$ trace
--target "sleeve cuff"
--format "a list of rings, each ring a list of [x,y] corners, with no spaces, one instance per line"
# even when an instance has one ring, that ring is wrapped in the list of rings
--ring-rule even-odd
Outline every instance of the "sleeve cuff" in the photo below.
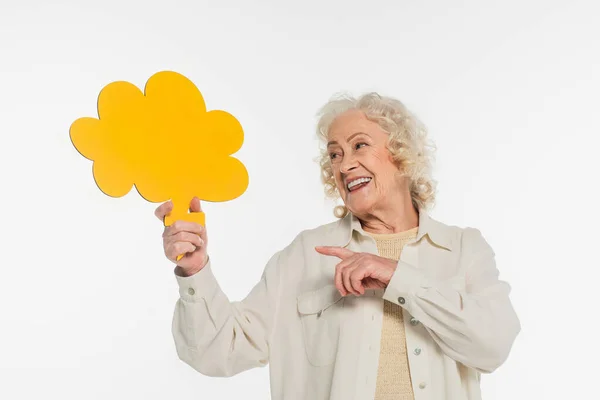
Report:
[[[176,265],[174,272],[179,288],[179,295],[184,301],[195,302],[202,300],[204,298],[210,298],[217,286],[217,282],[211,268],[211,264],[210,259],[203,269],[196,273],[187,277],[180,275],[180,267]]]
[[[405,262],[399,261],[396,269],[383,295],[383,299],[399,305],[404,308],[412,314],[412,310],[417,291],[421,288],[425,286],[427,278],[420,270]]]

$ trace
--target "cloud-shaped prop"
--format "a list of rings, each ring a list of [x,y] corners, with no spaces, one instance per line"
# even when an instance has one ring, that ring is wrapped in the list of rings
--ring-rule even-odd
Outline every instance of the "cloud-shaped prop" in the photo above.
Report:
[[[100,92],[98,102],[98,119],[87,117],[77,119],[70,127],[70,137],[73,144],[84,157],[93,161],[93,173],[95,181],[102,192],[113,197],[121,197],[128,193],[134,185],[143,198],[151,202],[161,202],[171,199],[174,205],[173,210],[165,219],[165,227],[179,219],[197,222],[204,225],[204,213],[188,213],[189,204],[194,195],[205,201],[221,202],[235,199],[246,191],[249,178],[245,166],[231,155],[241,148],[244,136],[242,127],[236,118],[224,111],[216,110],[207,112],[203,96],[195,85],[183,75],[168,70],[154,74],[148,81],[144,93],[131,83],[119,81],[108,84]]]

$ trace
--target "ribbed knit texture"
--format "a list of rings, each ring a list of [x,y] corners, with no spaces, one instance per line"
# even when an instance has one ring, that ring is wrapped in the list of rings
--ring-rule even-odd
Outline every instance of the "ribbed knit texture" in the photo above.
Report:
[[[402,310],[399,306],[384,299],[384,310],[382,326],[380,353],[378,369],[375,400],[414,400],[414,395],[411,380],[407,354],[405,331]],[[379,255],[396,261],[400,259],[401,252],[405,244],[416,237],[418,232],[418,226],[410,230],[392,234],[379,234],[367,233],[375,239]]]

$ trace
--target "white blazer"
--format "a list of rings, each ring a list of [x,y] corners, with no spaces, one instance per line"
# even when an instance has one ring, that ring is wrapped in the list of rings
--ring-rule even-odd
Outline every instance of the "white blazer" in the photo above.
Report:
[[[261,279],[242,302],[230,302],[214,277],[210,260],[203,270],[189,277],[180,276],[178,266],[174,270],[181,297],[176,302],[172,327],[177,353],[180,359],[202,374],[209,376],[231,376],[254,367],[270,366],[271,395],[273,399],[342,400],[366,400],[374,398],[380,346],[384,299],[398,304],[403,308],[409,364],[415,400],[481,400],[480,375],[495,370],[506,360],[521,326],[509,298],[510,285],[499,279],[494,252],[479,230],[446,225],[431,218],[425,211],[420,211],[418,236],[404,247],[394,275],[386,289],[368,290],[361,296],[341,296],[333,284],[335,266],[340,260],[335,257],[318,254],[314,248],[321,245],[343,246],[355,251],[378,254],[375,241],[364,232],[358,219],[350,213],[342,219],[300,232],[291,243],[270,258]]]

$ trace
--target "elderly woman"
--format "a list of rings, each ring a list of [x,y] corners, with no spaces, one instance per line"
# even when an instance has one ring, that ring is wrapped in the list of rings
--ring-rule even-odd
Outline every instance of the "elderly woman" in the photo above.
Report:
[[[343,199],[344,206],[335,207],[336,221],[300,232],[287,246],[270,257],[261,278],[244,300],[231,302],[216,281],[207,251],[208,237],[205,227],[181,220],[164,229],[163,240],[166,258],[177,264],[174,271],[180,290],[174,313],[172,330],[179,358],[206,376],[231,376],[254,367],[270,366],[271,395],[275,399],[432,399],[481,399],[480,377],[497,369],[507,358],[521,325],[509,298],[510,284],[500,280],[492,249],[477,228],[449,226],[428,216],[427,210],[434,202],[435,186],[430,175],[432,154],[425,129],[400,101],[370,93],[357,99],[346,97],[333,99],[321,110],[317,133],[323,141],[321,165],[326,194]],[[171,201],[157,207],[155,214],[161,221],[171,209]],[[190,211],[201,211],[199,199],[191,200]],[[175,259],[181,253],[187,253],[181,260]]]

